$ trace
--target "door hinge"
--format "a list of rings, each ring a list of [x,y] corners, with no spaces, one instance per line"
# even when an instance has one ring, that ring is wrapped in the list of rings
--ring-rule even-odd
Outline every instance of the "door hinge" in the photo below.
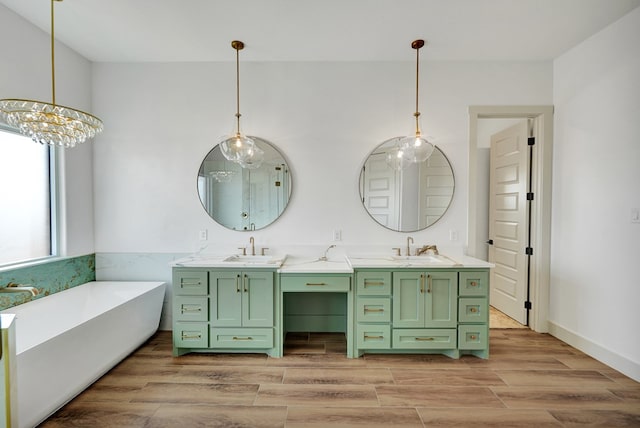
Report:
[[[494,243],[493,239],[490,239],[486,241],[486,244],[491,245],[495,244]]]
[[[528,137],[527,142],[529,146],[531,146],[535,145],[535,137]]]
[[[526,195],[526,199],[529,201],[533,201],[534,199],[534,193],[532,192],[528,192]]]
[[[524,304],[524,308],[530,310],[532,309],[532,305],[531,301],[525,301]]]
[[[533,248],[531,247],[526,247],[525,250],[525,254],[528,255],[533,255]]]

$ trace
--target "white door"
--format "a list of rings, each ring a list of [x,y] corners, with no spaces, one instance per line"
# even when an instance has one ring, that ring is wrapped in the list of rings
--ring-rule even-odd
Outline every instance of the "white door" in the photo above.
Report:
[[[364,166],[362,187],[363,203],[372,217],[379,223],[389,228],[396,230],[400,227],[399,223],[397,189],[398,184],[397,175],[386,163],[386,153],[377,153],[371,155]]]
[[[528,125],[526,120],[491,136],[489,238],[494,242],[489,247],[489,261],[495,264],[495,268],[491,270],[490,291],[490,304],[497,309],[523,324],[527,324],[527,314],[525,303],[527,297],[528,277],[527,257],[525,250],[528,245],[528,216],[527,189],[529,173],[528,168]]]

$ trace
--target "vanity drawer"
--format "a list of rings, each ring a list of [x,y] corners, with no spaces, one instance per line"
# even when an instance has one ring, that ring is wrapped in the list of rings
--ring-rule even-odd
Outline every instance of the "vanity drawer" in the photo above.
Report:
[[[356,308],[356,320],[359,322],[390,322],[391,318],[391,298],[358,298]]]
[[[178,295],[208,295],[208,273],[206,270],[198,271],[185,270],[185,271],[176,270],[174,274],[174,278],[173,282],[175,294]]]
[[[178,348],[208,348],[208,332],[209,328],[207,323],[186,322],[177,322],[174,324],[173,335],[174,346]]]
[[[459,296],[488,296],[489,275],[488,272],[471,271],[469,272],[464,271],[459,273]]]
[[[488,325],[485,324],[481,325],[460,325],[458,328],[458,348],[462,350],[483,350],[488,349],[488,345],[489,329]]]
[[[391,294],[391,272],[358,272],[356,275],[356,288],[358,296],[377,295],[382,295],[387,296]]]
[[[391,330],[389,325],[362,324],[358,324],[356,329],[357,331],[357,339],[356,337],[357,348],[362,349],[390,349],[391,345]]]
[[[208,321],[208,297],[196,297],[174,296],[174,311],[173,316],[178,321]]]
[[[457,342],[457,329],[393,329],[392,347],[395,349],[455,349]]]
[[[312,275],[296,276],[289,276],[285,274],[281,274],[281,292],[346,292],[350,291],[351,277],[349,276]]]
[[[217,328],[213,327],[210,332],[211,338],[211,348],[249,349],[264,349],[273,348],[274,339],[273,328]]]
[[[488,307],[486,298],[465,298],[459,298],[458,317],[458,321],[462,323],[488,323]]]

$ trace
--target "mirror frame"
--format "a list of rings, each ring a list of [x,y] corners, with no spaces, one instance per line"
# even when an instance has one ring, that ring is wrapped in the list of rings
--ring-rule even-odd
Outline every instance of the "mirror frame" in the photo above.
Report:
[[[264,229],[278,220],[284,213],[289,206],[293,193],[293,179],[291,171],[290,163],[282,152],[272,143],[260,137],[253,136],[249,136],[257,145],[265,145],[274,152],[278,154],[282,160],[285,166],[285,171],[286,177],[284,179],[288,180],[288,194],[284,206],[276,216],[262,226],[253,228],[249,227],[236,229],[224,223],[220,220],[215,218],[213,213],[208,210],[205,201],[202,196],[201,190],[201,178],[205,176],[201,174],[205,163],[209,157],[214,155],[216,150],[222,160],[230,164],[234,164],[234,162],[224,159],[220,148],[220,144],[216,144],[211,150],[209,150],[202,160],[198,169],[196,180],[196,190],[200,204],[209,217],[221,226],[228,230],[240,232],[251,232]],[[246,169],[246,171],[258,171],[263,167],[261,166],[255,169]],[[240,171],[245,170],[241,166]],[[243,187],[247,186],[243,182]]]
[[[437,146],[434,147],[434,151],[438,151],[446,161],[451,171],[452,185],[452,191],[447,206],[437,219],[431,223],[423,227],[409,230],[401,230],[390,227],[379,222],[370,211],[365,204],[364,195],[363,197],[364,189],[363,176],[366,165],[370,158],[384,145],[398,139],[398,137],[394,137],[381,143],[372,150],[367,156],[361,166],[359,176],[359,185],[358,183],[359,197],[360,201],[364,210],[375,223],[391,231],[403,233],[410,233],[422,231],[432,226],[441,220],[451,207],[455,194],[455,175],[452,163],[450,161],[442,149]],[[423,162],[428,162],[428,159]],[[393,169],[390,166],[389,169]]]

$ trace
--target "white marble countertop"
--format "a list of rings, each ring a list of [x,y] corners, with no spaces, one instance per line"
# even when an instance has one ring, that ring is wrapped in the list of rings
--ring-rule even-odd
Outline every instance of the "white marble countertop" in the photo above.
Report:
[[[330,258],[330,259],[326,261],[316,258],[288,257],[284,264],[280,267],[279,272],[282,273],[352,273],[353,270],[345,258],[336,257],[335,259]]]
[[[385,268],[389,269],[414,268],[432,269],[443,268],[491,268],[495,266],[485,261],[468,256],[458,255],[454,257],[443,255],[436,256],[430,255],[408,257],[371,254],[362,254],[360,255],[337,256],[324,261],[319,258],[282,255],[264,256],[216,256],[212,255],[202,256],[191,256],[176,260],[171,263],[172,267],[228,268],[238,267],[243,269],[250,268],[269,268],[276,269],[281,273],[352,273],[355,268]]]
[[[287,258],[287,255],[251,256],[224,256],[208,255],[206,256],[192,256],[176,260],[171,263],[171,267],[192,267],[215,268],[231,268],[235,267],[244,268],[272,268],[276,269],[281,267]]]

